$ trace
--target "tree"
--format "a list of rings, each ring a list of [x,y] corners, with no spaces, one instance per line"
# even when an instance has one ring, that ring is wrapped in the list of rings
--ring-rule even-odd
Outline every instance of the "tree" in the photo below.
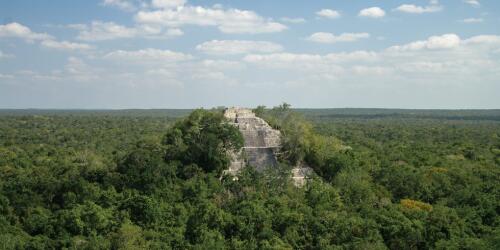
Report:
[[[164,138],[163,143],[166,148],[166,161],[173,161],[178,160],[184,165],[188,165],[195,164],[207,172],[214,172],[218,174],[228,167],[230,160],[228,154],[229,151],[238,151],[243,145],[243,137],[237,128],[227,123],[221,112],[212,112],[200,109],[192,112],[188,117],[177,123],[168,131]]]
[[[129,221],[125,221],[121,226],[117,232],[112,235],[112,249],[119,250],[133,250],[148,249],[148,242],[144,239],[143,232],[142,228],[134,224]]]
[[[257,108],[253,109],[253,111],[257,117],[261,117],[265,114],[266,108],[266,106],[257,106]]]
[[[150,147],[141,144],[141,147],[134,150],[127,155],[125,157],[117,166],[117,170],[121,175],[119,186],[124,185],[129,188],[137,189],[146,192],[151,192],[160,187],[166,185],[174,180],[176,175],[177,167],[175,163],[170,163],[165,161],[163,155],[165,150],[159,145],[150,145]]]

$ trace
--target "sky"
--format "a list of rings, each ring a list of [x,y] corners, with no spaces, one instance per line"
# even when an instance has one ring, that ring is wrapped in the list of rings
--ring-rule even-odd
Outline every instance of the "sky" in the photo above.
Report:
[[[345,108],[490,109],[500,109],[500,1],[496,0],[286,0],[217,0],[32,0],[0,1],[0,108],[81,109],[172,108],[188,108],[224,106],[254,107],[258,105],[274,106],[286,102],[301,108]]]

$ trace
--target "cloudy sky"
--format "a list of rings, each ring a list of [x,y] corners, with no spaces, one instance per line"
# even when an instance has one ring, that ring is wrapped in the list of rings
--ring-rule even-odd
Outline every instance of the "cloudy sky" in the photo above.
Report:
[[[17,0],[0,2],[0,108],[191,108],[195,107],[276,105],[285,101],[297,107],[464,108],[500,108],[500,0],[375,0],[325,1],[213,0]]]

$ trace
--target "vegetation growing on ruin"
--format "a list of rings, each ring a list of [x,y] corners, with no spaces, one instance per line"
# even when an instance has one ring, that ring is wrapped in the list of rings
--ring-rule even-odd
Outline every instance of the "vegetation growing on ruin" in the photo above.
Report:
[[[492,111],[469,113],[438,111],[427,113],[399,111],[325,110],[292,110],[288,104],[273,109],[257,108],[256,113],[281,130],[284,136],[283,167],[260,174],[247,167],[236,182],[229,178],[220,178],[220,172],[229,164],[224,150],[241,148],[242,140],[238,130],[221,122],[223,116],[216,111],[197,110],[182,118],[177,117],[188,112],[145,112],[70,113],[37,113],[6,111],[0,116],[0,249],[324,249],[498,249],[500,245],[500,131],[499,114]],[[290,180],[287,165],[304,163],[315,169],[317,177],[304,188],[296,188]]]

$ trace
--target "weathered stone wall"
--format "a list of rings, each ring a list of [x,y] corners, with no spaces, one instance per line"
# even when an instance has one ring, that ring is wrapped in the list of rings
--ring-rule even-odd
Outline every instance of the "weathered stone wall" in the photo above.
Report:
[[[261,171],[268,167],[273,167],[277,165],[277,162],[275,154],[276,149],[280,147],[280,132],[271,127],[262,119],[256,116],[250,109],[238,108],[230,108],[225,111],[225,116],[231,123],[239,128],[244,138],[244,145],[242,152],[233,154],[233,161],[228,172],[233,173],[237,173],[240,169],[246,165],[253,166],[259,171]],[[241,158],[246,158],[246,161],[245,161]]]
[[[250,109],[242,108],[229,108],[225,110],[225,116],[233,125],[238,127],[244,138],[244,146],[241,152],[231,152],[232,161],[230,167],[225,173],[235,175],[245,166],[252,166],[258,171],[262,171],[269,167],[274,167],[278,165],[276,154],[280,149],[281,141],[281,134],[279,130],[275,130],[266,122],[262,119],[256,116]],[[300,186],[304,185],[308,175],[312,173],[312,169],[305,167],[297,167],[292,170],[292,177],[296,185]]]

